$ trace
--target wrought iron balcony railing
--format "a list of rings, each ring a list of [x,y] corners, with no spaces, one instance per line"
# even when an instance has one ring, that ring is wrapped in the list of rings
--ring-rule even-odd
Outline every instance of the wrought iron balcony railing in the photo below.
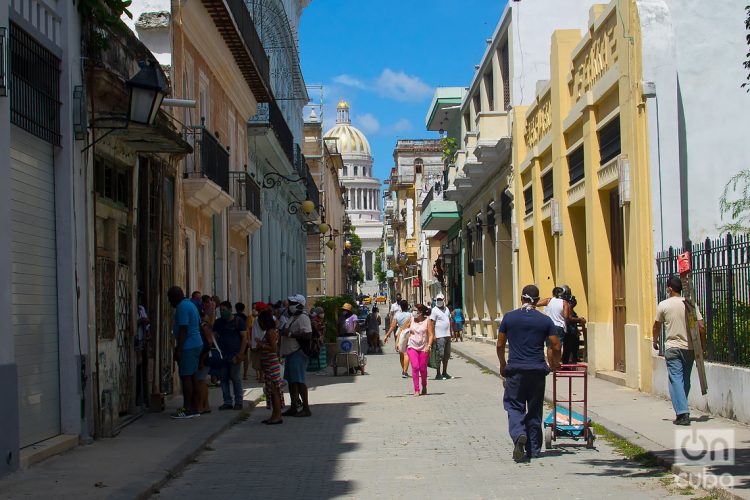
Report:
[[[191,143],[193,144],[194,152],[188,160],[185,175],[186,178],[207,178],[221,187],[225,192],[229,193],[229,153],[209,131],[204,126],[198,126],[188,129],[188,139],[192,139]]]
[[[318,187],[315,182],[314,179],[309,171],[307,171],[305,176],[307,179],[307,195],[310,200],[318,207],[320,203],[320,195]]]
[[[293,163],[295,171],[300,178],[306,178],[308,174],[308,169],[305,156],[302,154],[302,150],[299,144],[294,143],[294,148]]]
[[[256,218],[261,219],[261,191],[260,187],[253,179],[250,175],[243,171],[234,171],[229,173],[231,184],[233,190],[232,194],[235,201],[232,207],[234,210],[248,211],[253,214]]]
[[[248,127],[270,127],[272,130],[290,163],[294,164],[294,143],[293,134],[286,121],[281,110],[275,101],[258,103],[256,115],[250,118],[248,122]]]

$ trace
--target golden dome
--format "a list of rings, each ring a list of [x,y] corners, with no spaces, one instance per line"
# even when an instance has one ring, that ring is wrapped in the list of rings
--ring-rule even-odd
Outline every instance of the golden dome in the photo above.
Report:
[[[338,104],[338,109],[348,109],[349,107],[348,103],[342,98],[342,99]]]
[[[324,137],[335,137],[339,139],[338,144],[339,152],[344,155],[349,154],[361,154],[371,156],[371,149],[368,141],[366,137],[360,130],[348,123],[339,123],[327,132]]]

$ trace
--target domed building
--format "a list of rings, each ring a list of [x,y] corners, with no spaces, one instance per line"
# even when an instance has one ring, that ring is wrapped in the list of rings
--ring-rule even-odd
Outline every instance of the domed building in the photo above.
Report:
[[[362,259],[365,281],[361,287],[361,293],[372,295],[378,292],[379,288],[374,272],[375,252],[381,243],[383,224],[381,218],[381,207],[380,180],[373,177],[373,159],[369,142],[364,134],[351,124],[349,104],[343,100],[337,106],[337,124],[326,133],[325,137],[334,137],[338,139],[338,147],[343,159],[344,168],[338,173],[347,194],[347,204],[346,211],[356,229],[356,234],[362,239]]]

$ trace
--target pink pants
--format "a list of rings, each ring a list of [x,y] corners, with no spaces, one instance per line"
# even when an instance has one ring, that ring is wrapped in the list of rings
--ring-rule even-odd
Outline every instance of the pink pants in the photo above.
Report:
[[[407,353],[412,369],[412,373],[414,388],[415,391],[419,391],[419,376],[421,375],[422,388],[426,389],[427,384],[428,362],[429,352],[418,351],[413,348],[408,348]]]

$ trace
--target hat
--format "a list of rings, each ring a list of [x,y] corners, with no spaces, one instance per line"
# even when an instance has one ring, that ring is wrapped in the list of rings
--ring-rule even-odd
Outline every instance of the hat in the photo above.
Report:
[[[303,306],[307,305],[306,304],[306,299],[303,295],[299,294],[298,294],[290,296],[286,299],[291,303],[301,304]]]
[[[527,285],[523,288],[522,293],[522,298],[530,300],[533,302],[537,302],[539,299],[539,290],[536,285],[530,284],[532,285]]]
[[[348,303],[346,303],[342,305],[341,309],[351,312],[352,312],[352,305]]]
[[[266,309],[272,307],[268,304],[260,301],[258,302],[253,303],[253,308],[259,312]]]
[[[437,300],[444,300],[445,298],[445,296],[441,293],[440,293],[435,296],[436,301]]]
[[[324,313],[324,311],[322,307],[316,307],[311,310],[311,314],[316,315],[316,316]]]

